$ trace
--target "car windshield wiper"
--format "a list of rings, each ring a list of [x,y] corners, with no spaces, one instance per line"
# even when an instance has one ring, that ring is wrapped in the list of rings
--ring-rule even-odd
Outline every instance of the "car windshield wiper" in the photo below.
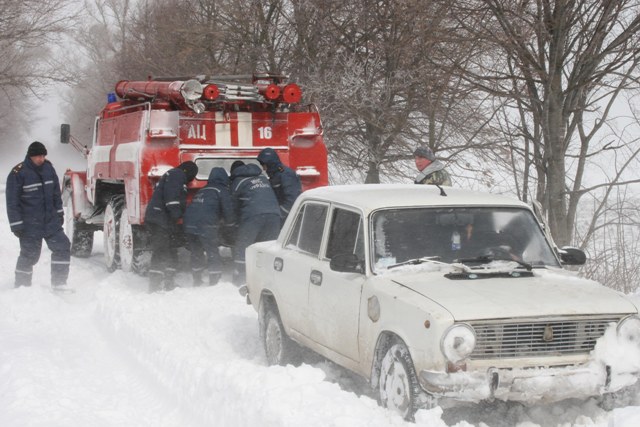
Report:
[[[421,264],[427,262],[432,262],[441,263],[438,261],[442,258],[438,256],[432,256],[428,257],[424,257],[411,259],[398,263],[394,264],[388,266],[387,269],[391,269],[397,267],[407,265],[416,265]]]
[[[457,261],[463,264],[470,263],[488,264],[493,261],[508,261],[515,262],[530,272],[533,268],[531,264],[520,260],[514,259],[510,257],[502,257],[498,256],[498,257],[490,255],[482,255],[477,257],[460,259]]]

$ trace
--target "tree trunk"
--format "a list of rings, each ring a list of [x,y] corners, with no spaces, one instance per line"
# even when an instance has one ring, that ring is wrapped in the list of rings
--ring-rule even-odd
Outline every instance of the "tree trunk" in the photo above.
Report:
[[[365,180],[365,184],[376,183],[380,183],[380,173],[378,165],[375,161],[371,160],[367,161],[368,167],[367,172]]]

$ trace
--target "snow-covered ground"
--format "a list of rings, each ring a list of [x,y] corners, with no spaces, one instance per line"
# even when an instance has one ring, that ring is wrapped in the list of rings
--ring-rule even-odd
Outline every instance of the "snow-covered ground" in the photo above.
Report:
[[[50,251],[45,247],[34,273],[34,287],[13,289],[13,272],[19,247],[7,224],[4,192],[0,189],[0,426],[368,426],[399,426],[412,425],[377,405],[365,382],[332,364],[315,357],[300,367],[268,367],[258,335],[256,314],[227,280],[214,287],[192,288],[189,274],[181,272],[178,278],[183,287],[167,293],[146,294],[147,280],[136,275],[122,272],[108,273],[102,261],[101,233],[97,233],[93,256],[87,259],[72,258],[69,284],[78,292],[64,296],[53,295],[49,288]],[[433,427],[452,426],[579,426],[636,427],[640,425],[640,397],[637,389],[615,402],[615,410],[604,411],[594,399],[528,407],[501,403],[469,405],[418,411],[416,425]]]

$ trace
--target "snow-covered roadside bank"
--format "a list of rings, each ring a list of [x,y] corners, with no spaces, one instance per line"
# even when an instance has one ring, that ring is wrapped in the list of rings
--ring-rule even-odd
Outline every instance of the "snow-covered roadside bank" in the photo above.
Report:
[[[183,417],[172,410],[171,402],[136,372],[138,368],[127,361],[117,349],[117,345],[99,332],[93,320],[96,305],[89,303],[71,304],[54,295],[47,288],[35,287],[31,289],[5,290],[0,291],[0,417],[0,424],[7,426],[46,425],[57,426],[87,425],[98,426],[129,425],[157,425],[162,426],[179,425]]]

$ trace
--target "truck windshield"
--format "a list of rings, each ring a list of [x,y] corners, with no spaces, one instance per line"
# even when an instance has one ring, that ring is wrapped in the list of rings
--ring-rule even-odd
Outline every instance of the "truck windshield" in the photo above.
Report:
[[[454,262],[472,262],[479,259],[490,259],[515,260],[530,264],[534,267],[551,266],[558,267],[559,263],[542,230],[530,211],[517,208],[407,208],[376,211],[372,216],[372,226],[373,264],[376,271],[383,270],[392,265],[419,258],[429,258],[449,263]]]

